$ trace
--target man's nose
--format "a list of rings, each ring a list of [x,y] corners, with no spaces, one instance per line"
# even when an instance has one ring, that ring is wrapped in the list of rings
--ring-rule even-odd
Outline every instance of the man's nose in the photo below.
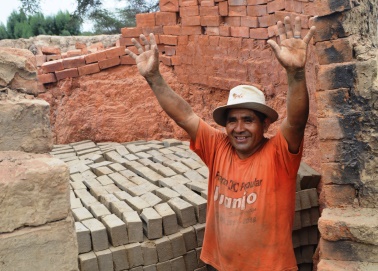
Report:
[[[244,123],[241,121],[237,121],[236,125],[234,130],[236,131],[234,132],[243,132],[245,129]]]

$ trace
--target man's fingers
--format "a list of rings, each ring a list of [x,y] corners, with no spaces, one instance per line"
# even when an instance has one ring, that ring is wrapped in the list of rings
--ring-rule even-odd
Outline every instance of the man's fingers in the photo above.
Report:
[[[146,37],[145,36],[141,34],[140,37],[141,40],[145,46],[145,51],[151,50],[150,49],[150,44]]]
[[[303,41],[307,44],[309,43],[315,32],[316,28],[315,26],[312,26],[306,35],[303,39]]]
[[[278,32],[280,39],[281,42],[286,39],[286,33],[285,28],[282,22],[280,21],[277,22]]]
[[[131,57],[135,60],[136,60],[137,56],[137,55],[128,49],[126,49],[125,52]]]
[[[285,28],[286,32],[286,36],[289,40],[289,38],[293,38],[293,34],[290,18],[289,16],[286,16],[284,19]]]
[[[156,42],[156,41],[155,37],[153,33],[151,33],[149,34],[150,42],[151,47],[155,45],[157,45]]]
[[[294,37],[297,38],[301,37],[301,21],[300,17],[296,17],[295,19],[294,30]]]
[[[138,41],[136,39],[132,38],[131,41],[132,41],[134,45],[137,49],[140,55],[141,54],[144,52],[144,51],[142,47]],[[142,35],[139,37],[142,38]]]
[[[277,57],[277,54],[278,56],[280,50],[280,46],[273,40],[268,40],[267,42],[271,47],[275,53]]]

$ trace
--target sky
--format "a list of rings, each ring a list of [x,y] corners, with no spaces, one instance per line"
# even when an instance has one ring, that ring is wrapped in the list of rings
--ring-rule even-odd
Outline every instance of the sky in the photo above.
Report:
[[[76,9],[77,1],[75,0],[40,0],[42,12],[45,16],[57,14],[59,10],[72,12]],[[15,10],[18,11],[22,3],[18,0],[0,0],[1,5],[0,8],[0,22],[6,25],[8,16]],[[120,6],[120,3],[116,0],[104,0],[103,3],[104,8],[111,9],[117,6]],[[83,24],[83,31],[91,30],[92,25],[88,22]]]

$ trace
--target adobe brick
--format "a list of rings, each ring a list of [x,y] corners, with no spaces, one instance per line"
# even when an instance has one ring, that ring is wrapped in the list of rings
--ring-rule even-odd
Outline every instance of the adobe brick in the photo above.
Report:
[[[269,37],[267,28],[256,28],[254,29],[250,29],[250,38],[257,39],[268,39]]]
[[[138,13],[140,14],[136,14],[136,23],[137,27],[153,27],[156,25],[155,20],[155,13]]]
[[[38,81],[42,83],[43,84],[56,82],[57,80],[55,74],[56,73],[45,73],[47,74],[42,74],[38,75]]]
[[[213,0],[202,0],[200,4],[202,6],[210,7],[211,6],[215,6],[215,1]]]
[[[317,3],[315,2],[298,2],[302,4],[301,7],[302,13],[308,15],[312,16],[316,16],[317,15],[315,6],[316,6]],[[297,6],[293,7],[297,10],[299,10],[299,7],[295,7]],[[299,11],[294,11],[297,12]]]
[[[219,10],[218,6],[209,7],[205,6],[201,6],[200,9],[200,16],[218,16],[219,14]]]
[[[198,16],[199,14],[199,6],[195,5],[197,6],[190,6],[184,7],[180,7],[180,15],[181,19],[183,17]]]
[[[179,0],[179,6],[181,7],[194,6],[198,5],[198,4],[197,0]]]
[[[85,43],[77,42],[75,44],[75,48],[78,49],[82,49],[87,48],[86,44]]]
[[[251,28],[247,27],[232,27],[230,28],[231,32],[231,36],[236,37],[240,37],[249,38],[249,29]]]
[[[246,6],[247,4],[247,0],[228,0],[228,4],[231,6]]]
[[[351,88],[354,84],[354,80],[356,72],[356,67],[354,63],[349,62],[349,63],[336,64],[324,65],[318,65],[316,68],[317,79],[317,84],[316,86],[317,90],[327,90],[343,88]]]
[[[259,17],[258,16],[259,27],[267,27],[271,26],[276,25],[277,20],[274,14],[268,14],[270,15],[266,15]]]
[[[56,71],[55,73],[57,80],[61,80],[67,78],[72,78],[77,77],[79,76],[77,68],[69,68],[71,69],[67,69],[60,71]]]
[[[165,55],[168,56],[172,56],[176,54],[176,46],[165,46]]]
[[[347,62],[351,62],[353,58],[353,47],[349,39],[345,38],[346,39],[340,39],[328,41],[320,42],[316,43],[316,50],[318,53],[318,59],[320,65],[326,64],[337,63]]]
[[[163,31],[165,35],[181,35],[181,30],[182,30],[180,25],[177,25],[173,26],[163,26]]]
[[[177,13],[175,12],[156,12],[156,25],[176,25],[177,23]]]
[[[101,61],[101,60],[105,60],[106,59],[106,55],[104,51],[102,51],[98,52],[89,54],[84,57],[85,59],[86,64],[88,64]]]
[[[319,16],[323,16],[331,14],[337,12],[341,12],[352,9],[351,1],[349,0],[342,0],[338,1],[326,0],[327,1],[322,1],[318,3],[315,7],[316,12]]]
[[[126,54],[125,51],[125,46],[121,46],[119,47],[115,47],[107,49],[104,51],[106,55],[107,59],[111,59],[114,58],[119,57]]]
[[[159,25],[160,26],[148,27],[142,27],[143,31],[143,33],[145,36],[149,36],[150,33],[153,33],[155,35],[155,39],[158,35],[159,34],[164,34],[163,30],[163,26]]]
[[[123,65],[136,65],[136,61],[131,57],[128,55],[123,55],[125,56],[121,56],[120,60],[120,64]]]
[[[219,10],[219,15],[224,16],[228,16],[228,2],[226,1],[222,1],[224,2],[219,2],[218,6]]]
[[[327,184],[329,185],[323,185],[321,194],[324,196],[324,199],[326,207],[337,207],[352,206],[354,203],[355,198],[356,200],[356,189],[355,189],[353,184],[351,185],[339,185]]]
[[[345,137],[340,123],[341,119],[334,117],[332,118],[322,118],[318,119],[318,127],[319,139],[322,140],[326,139],[337,140],[343,139]]]
[[[256,17],[248,16],[244,16],[242,17],[241,18],[241,26],[244,27],[257,28],[258,26],[258,18]]]
[[[62,57],[59,53],[59,55],[45,55],[46,59],[46,61],[52,61],[62,59]]]
[[[232,17],[230,17],[228,16],[224,18],[225,24],[231,26],[241,26],[241,18],[240,16]]]
[[[222,21],[222,17],[220,16],[201,16],[201,26],[218,26],[220,25]]]
[[[128,238],[126,225],[122,220],[115,215],[114,214],[110,214],[102,217],[101,220],[107,231],[110,243],[115,247],[129,243],[129,239]]]
[[[275,11],[284,10],[285,8],[285,0],[273,0],[275,1],[268,2],[267,5],[267,12],[270,13],[274,13]]]
[[[120,58],[118,57],[114,57],[116,58],[112,58],[104,60],[99,61],[98,63],[101,70],[116,66],[120,64]]]
[[[206,27],[206,29],[205,34],[211,36],[219,36],[219,27],[210,26]]]
[[[262,16],[267,14],[267,5],[259,5],[255,6],[247,6],[247,14],[248,16],[257,17]]]
[[[226,25],[222,25],[224,26],[219,26],[219,34],[220,36],[229,37],[231,34],[231,30],[230,32],[231,27]]]
[[[291,12],[302,13],[302,6],[304,3],[304,2],[293,0],[286,0],[285,3],[285,11]],[[309,15],[309,14],[305,12],[305,14]]]
[[[57,61],[53,61],[45,62],[45,63],[41,65],[41,67],[44,73],[49,73],[57,71],[63,70],[64,68],[62,61],[63,60],[55,60]]]
[[[171,62],[172,66],[176,66],[181,65],[182,61],[181,63],[181,57],[176,55],[175,55],[171,57]]]
[[[126,38],[139,37],[139,35],[143,33],[142,31],[142,27],[132,27],[134,28],[124,27],[126,28],[121,28],[121,33],[122,37]]]
[[[79,76],[87,75],[95,73],[100,72],[100,69],[98,63],[94,63],[92,64],[86,65],[78,68]]]
[[[131,38],[127,38],[121,37],[116,41],[116,45],[117,47],[122,46],[130,46],[134,44],[131,42]],[[134,37],[133,38],[137,39],[140,37]]]
[[[181,17],[181,25],[184,26],[198,26],[202,25],[200,23],[201,17],[199,16],[192,16],[190,17]]]
[[[42,53],[46,55],[52,55],[61,54],[61,51],[59,47],[43,46],[41,48]]]
[[[202,34],[202,30],[201,26],[182,26],[181,29],[181,34],[179,35],[198,35]]]
[[[78,56],[76,57],[71,57],[64,59],[63,60],[63,65],[65,69],[75,68],[80,67],[85,65],[85,60],[83,56]]]
[[[160,0],[159,3],[159,7],[160,11],[165,12],[175,12],[179,11],[179,0]]]
[[[178,45],[186,45],[188,44],[188,40],[189,36],[185,35],[181,36],[179,36],[178,39]]]
[[[267,0],[247,0],[247,5],[259,5],[266,4],[267,2]]]
[[[75,49],[77,50],[73,50],[67,51],[67,57],[71,57],[80,56],[82,52],[81,49]]]
[[[245,6],[229,6],[228,11],[229,14],[227,15],[232,17],[239,16],[246,16],[247,14],[247,7]]]
[[[178,39],[178,37],[173,35],[160,35],[160,42],[161,44],[170,45],[177,45]]]

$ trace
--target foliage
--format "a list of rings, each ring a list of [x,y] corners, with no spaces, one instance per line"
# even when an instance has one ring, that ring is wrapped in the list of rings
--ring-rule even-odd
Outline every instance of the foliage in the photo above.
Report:
[[[0,39],[10,38],[11,39],[24,38],[28,38],[33,36],[37,36],[42,34],[67,36],[72,35],[79,35],[81,25],[80,21],[76,19],[67,12],[60,11],[54,16],[49,16],[45,17],[42,13],[36,13],[32,15],[27,15],[21,8],[20,12],[13,11],[8,18],[6,28],[4,25],[0,25]]]

